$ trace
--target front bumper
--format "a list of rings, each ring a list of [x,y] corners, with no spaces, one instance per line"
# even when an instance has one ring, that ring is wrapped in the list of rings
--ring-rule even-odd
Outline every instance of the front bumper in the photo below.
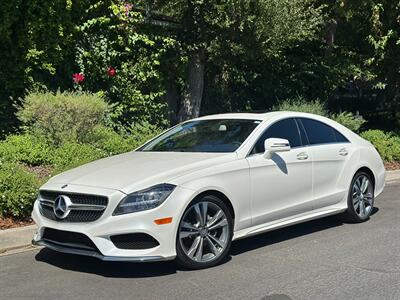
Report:
[[[65,253],[79,255],[88,256],[96,258],[105,261],[118,261],[141,262],[147,262],[162,261],[167,260],[175,258],[174,257],[168,258],[160,256],[147,256],[127,257],[109,256],[105,256],[100,253],[96,251],[85,250],[76,248],[57,245],[57,244],[42,240],[37,240],[39,241],[32,240],[32,245],[43,246],[55,251]]]
[[[38,201],[35,202],[32,217],[39,228],[32,241],[33,244],[44,246],[56,251],[67,253],[90,256],[106,261],[133,261],[137,262],[171,260],[175,258],[176,254],[176,234],[178,230],[178,224],[187,202],[191,198],[193,191],[183,188],[177,187],[165,202],[155,209],[123,215],[116,216],[112,216],[113,211],[120,201],[126,195],[119,191],[88,187],[83,187],[71,185],[62,191],[68,192],[85,193],[99,195],[103,195],[109,197],[109,203],[103,215],[97,220],[93,222],[81,223],[71,223],[54,221],[45,217],[40,213]],[[43,235],[45,228],[84,234],[94,243],[97,249],[94,251],[43,239]],[[111,240],[110,236],[132,233],[144,233],[149,235],[158,241],[159,245],[155,247],[147,249],[139,249],[131,250],[117,248]],[[154,224],[154,220],[172,216],[172,223],[161,225]],[[60,186],[56,185],[50,187],[46,185],[46,189],[60,190]]]

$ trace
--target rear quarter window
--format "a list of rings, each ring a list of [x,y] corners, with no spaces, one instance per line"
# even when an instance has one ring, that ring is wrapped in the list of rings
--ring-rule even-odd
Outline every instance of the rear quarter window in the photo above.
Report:
[[[339,143],[348,143],[349,141],[345,136],[338,131],[334,129],[333,129],[335,134],[336,140]]]

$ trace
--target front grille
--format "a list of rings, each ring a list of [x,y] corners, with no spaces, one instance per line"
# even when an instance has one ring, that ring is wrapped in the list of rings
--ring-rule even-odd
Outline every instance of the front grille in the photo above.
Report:
[[[48,219],[60,222],[91,222],[95,221],[101,217],[108,203],[108,198],[104,196],[84,194],[72,193],[55,191],[41,190],[39,196],[40,194],[40,205],[39,205],[41,214]],[[69,213],[65,218],[58,218],[54,212],[54,203],[56,198],[61,195],[68,196],[72,203]]]
[[[94,251],[99,252],[99,251],[95,244],[85,235],[81,233],[73,232],[58,230],[51,228],[45,228],[42,236],[42,240],[58,245],[65,247],[77,249],[90,250]]]
[[[159,245],[159,242],[151,236],[147,234],[143,233],[135,233],[131,234],[115,235],[110,237],[111,240],[116,247],[120,249],[129,249],[133,250],[135,249],[139,250],[140,249],[148,249],[153,248]]]

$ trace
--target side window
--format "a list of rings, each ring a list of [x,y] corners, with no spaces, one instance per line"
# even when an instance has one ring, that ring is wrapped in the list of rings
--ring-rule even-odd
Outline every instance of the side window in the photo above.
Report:
[[[339,132],[337,130],[333,129],[335,134],[336,140],[339,143],[348,143],[349,141],[346,137]]]
[[[311,145],[316,144],[323,144],[341,142],[349,142],[344,136],[328,125],[318,121],[310,119],[304,118],[300,118],[301,122],[303,125],[306,131],[309,142]]]
[[[298,126],[300,133],[302,144],[303,145],[309,145],[308,137],[307,137],[304,127],[299,119],[296,119],[296,122]]]
[[[277,122],[271,125],[262,135],[257,142],[253,149],[251,153],[254,154],[258,153],[262,153],[265,151],[264,144],[265,140],[269,138],[280,138],[287,139],[289,142],[291,147],[297,147],[302,145],[297,125],[294,119],[290,118],[291,119],[285,119]]]

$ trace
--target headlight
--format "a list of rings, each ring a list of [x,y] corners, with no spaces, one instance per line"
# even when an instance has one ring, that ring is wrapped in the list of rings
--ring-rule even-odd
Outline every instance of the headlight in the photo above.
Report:
[[[146,210],[154,208],[162,204],[172,192],[176,186],[171,184],[160,184],[147,189],[136,192],[129,195],[124,198],[118,205],[114,211],[113,215],[119,215],[124,214]]]

